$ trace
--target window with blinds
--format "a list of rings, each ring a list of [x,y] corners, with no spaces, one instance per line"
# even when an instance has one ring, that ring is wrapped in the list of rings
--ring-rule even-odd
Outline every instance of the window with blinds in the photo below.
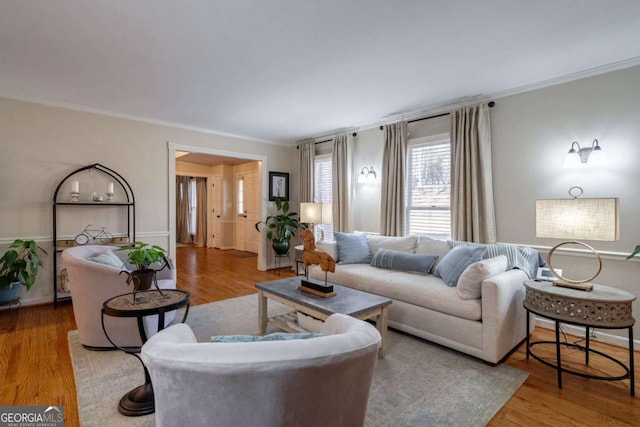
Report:
[[[332,158],[330,154],[328,155],[316,156],[315,161],[314,192],[314,201],[321,203],[332,203]],[[324,240],[330,241],[334,240],[333,233],[333,228],[331,224],[323,224],[318,226],[324,233]]]
[[[406,203],[406,234],[427,236],[440,239],[449,239],[451,235],[450,201],[451,193],[451,165],[450,140],[440,140],[436,141],[410,144],[408,148],[407,158]]]

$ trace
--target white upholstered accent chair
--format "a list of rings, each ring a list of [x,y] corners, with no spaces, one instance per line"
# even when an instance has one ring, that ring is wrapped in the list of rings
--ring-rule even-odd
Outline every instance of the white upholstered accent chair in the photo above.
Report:
[[[156,427],[191,426],[259,426],[264,427],[303,426],[307,427],[320,426],[363,426],[369,393],[381,338],[376,328],[366,322],[341,314],[334,314],[327,319],[320,332],[327,336],[297,340],[232,343],[196,343],[196,339],[188,324],[173,325],[150,338],[142,348],[141,356],[150,374],[155,394]]]
[[[101,311],[104,301],[112,297],[133,291],[132,286],[126,286],[126,274],[120,274],[121,268],[114,267],[89,260],[88,258],[105,253],[109,249],[121,260],[126,260],[127,251],[118,251],[114,247],[95,245],[88,245],[69,248],[62,252],[62,260],[67,270],[72,299],[74,315],[78,329],[80,342],[86,349],[101,349],[114,348],[103,332],[101,321]],[[136,318],[120,318],[105,316],[104,321],[109,336],[115,344],[121,347],[137,347],[142,345]],[[176,289],[176,278],[175,267],[157,272],[158,286],[162,289]],[[157,332],[158,315],[144,317],[143,321],[147,338]],[[165,325],[169,324],[175,317],[175,311],[165,313]]]

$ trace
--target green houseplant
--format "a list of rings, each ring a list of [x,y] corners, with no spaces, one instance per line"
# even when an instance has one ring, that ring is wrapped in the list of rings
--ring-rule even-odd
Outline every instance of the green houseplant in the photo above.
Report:
[[[290,239],[295,236],[296,231],[304,226],[299,221],[297,212],[289,212],[289,203],[278,198],[275,199],[276,209],[276,213],[267,217],[264,221],[260,221],[255,224],[256,230],[261,232],[260,225],[264,224],[262,229],[266,231],[266,236],[272,242],[272,246],[277,255],[283,255],[288,253]]]
[[[640,253],[640,244],[638,245],[637,245],[633,251],[626,259],[629,260],[633,258],[633,257],[639,253]]]
[[[15,300],[20,285],[25,286],[29,291],[35,282],[39,269],[43,264],[42,260],[39,255],[40,252],[47,254],[45,250],[38,246],[35,241],[16,239],[0,259],[0,302],[5,302]]]
[[[166,250],[159,246],[141,242],[134,242],[132,245],[123,247],[117,250],[125,250],[129,251],[127,257],[126,262],[136,266],[138,270],[130,271],[121,271],[129,276],[126,281],[127,285],[133,282],[134,290],[136,291],[149,289],[155,278],[156,272],[162,270],[166,267],[171,268],[170,264],[166,256]],[[156,263],[163,263],[162,267],[156,270],[150,267]]]

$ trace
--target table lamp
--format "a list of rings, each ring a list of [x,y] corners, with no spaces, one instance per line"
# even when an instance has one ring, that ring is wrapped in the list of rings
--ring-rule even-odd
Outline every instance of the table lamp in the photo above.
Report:
[[[619,237],[619,198],[579,198],[583,192],[581,187],[571,187],[569,191],[570,199],[558,199],[536,200],[536,237],[547,238],[571,239],[554,246],[547,255],[547,263],[550,270],[559,280],[554,281],[554,285],[589,291],[594,287],[590,282],[600,273],[602,266],[602,260],[599,254],[589,245],[578,240],[617,241]],[[554,270],[552,262],[552,256],[556,249],[567,244],[572,244],[584,246],[596,256],[598,263],[597,271],[593,276],[586,279],[575,280],[564,277]]]
[[[332,223],[332,203],[325,203],[309,202],[309,203],[300,203],[300,222],[309,224],[313,226],[314,235],[316,235],[315,231],[316,225],[328,224]],[[316,238],[317,241],[322,241],[324,238],[324,231],[319,227],[320,233],[320,239]]]

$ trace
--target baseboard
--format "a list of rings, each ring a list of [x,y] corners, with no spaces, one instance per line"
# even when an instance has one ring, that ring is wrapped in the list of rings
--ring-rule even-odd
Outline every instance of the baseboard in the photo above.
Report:
[[[629,341],[627,337],[623,337],[604,332],[600,329],[596,328],[590,328],[597,330],[597,338],[591,338],[591,341],[595,341],[604,343],[624,348],[628,348]],[[563,327],[571,334],[581,338],[585,336],[585,328],[564,323],[561,322]],[[546,329],[555,330],[555,322],[545,318],[536,317],[536,325]],[[640,341],[635,339],[633,341],[634,351],[640,351]]]

